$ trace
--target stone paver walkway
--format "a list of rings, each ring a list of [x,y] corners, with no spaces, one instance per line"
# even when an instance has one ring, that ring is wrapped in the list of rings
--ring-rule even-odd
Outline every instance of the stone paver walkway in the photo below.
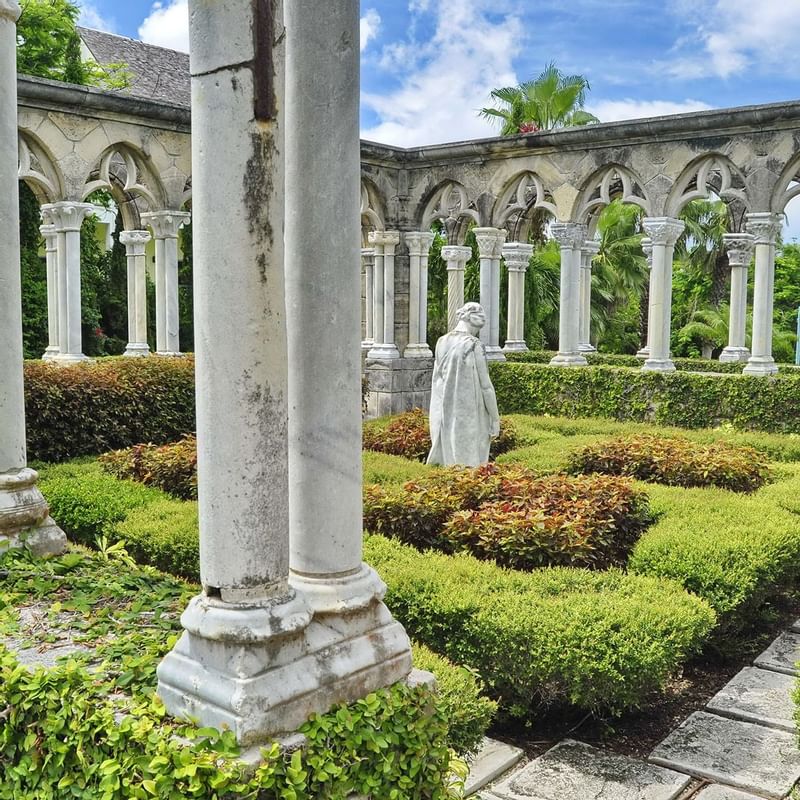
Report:
[[[647,761],[617,755],[566,739],[536,759],[500,779],[479,796],[484,800],[669,800],[780,800],[787,797],[800,778],[800,753],[793,716],[796,708],[792,699],[800,656],[800,619],[786,632],[781,634],[749,667],[744,668],[707,703],[706,710],[695,712],[654,749]]]

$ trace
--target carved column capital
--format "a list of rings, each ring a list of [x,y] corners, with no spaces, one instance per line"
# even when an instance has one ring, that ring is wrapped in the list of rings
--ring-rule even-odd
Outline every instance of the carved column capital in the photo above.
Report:
[[[581,266],[583,269],[592,270],[592,260],[600,252],[600,242],[596,240],[586,240],[581,247],[581,256],[582,254]]]
[[[13,22],[17,21],[21,13],[21,9],[16,0],[0,0],[0,19],[7,19]]]
[[[519,242],[511,242],[505,244],[502,249],[502,255],[505,261],[506,266],[509,272],[525,272],[528,267],[530,259],[533,253],[533,245]]]
[[[503,244],[507,235],[507,231],[496,228],[486,227],[488,228],[474,228],[473,231],[475,235],[479,250],[480,257],[485,258],[500,258]]]
[[[141,230],[134,230],[132,231],[122,231],[119,236],[119,240],[126,248],[127,255],[143,255],[145,251],[145,246],[152,238],[149,231]]]
[[[555,222],[550,225],[550,234],[559,244],[561,248],[565,248],[576,249],[582,247],[586,239],[587,229],[585,224],[574,222]]]
[[[642,249],[647,261],[647,268],[651,270],[652,266],[653,244],[652,239],[648,237],[643,237],[641,241]]]
[[[45,241],[46,250],[53,251],[57,249],[57,231],[55,225],[48,223],[40,226],[39,230]]]
[[[153,238],[158,239],[173,239],[178,237],[179,229],[190,221],[191,215],[187,212],[165,210],[167,211],[149,212],[141,215],[142,222],[150,226],[153,232]]]
[[[678,219],[670,217],[645,217],[642,221],[643,228],[652,242],[652,246],[665,246],[669,247],[674,246],[683,231],[685,227],[684,222]]]
[[[752,234],[746,233],[728,233],[723,235],[723,244],[728,256],[729,263],[731,267],[748,267],[752,258],[755,242],[755,238]]]
[[[386,248],[394,248],[400,243],[400,233],[397,231],[390,231],[377,230],[369,232],[368,236],[368,240],[371,245]]]
[[[754,245],[773,245],[782,229],[783,220],[782,216],[768,212],[763,213],[750,213],[746,215],[746,230],[754,236]]]
[[[56,232],[80,231],[83,221],[93,213],[95,208],[92,204],[69,201],[60,201],[56,203],[41,205],[41,212],[45,225],[53,225]]]
[[[442,257],[446,262],[447,270],[464,270],[466,263],[472,256],[472,251],[470,247],[453,245],[449,245],[442,248],[441,253]]]
[[[407,232],[403,234],[403,238],[408,248],[409,255],[414,256],[427,256],[434,238],[433,234],[429,232]]]

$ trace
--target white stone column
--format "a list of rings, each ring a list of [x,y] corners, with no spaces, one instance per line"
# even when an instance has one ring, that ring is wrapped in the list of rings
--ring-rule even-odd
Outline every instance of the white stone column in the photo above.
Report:
[[[502,252],[508,273],[508,297],[507,334],[504,350],[508,352],[522,352],[529,351],[524,337],[525,277],[533,251],[533,245],[519,242],[511,242],[503,245]]]
[[[555,366],[584,366],[588,363],[579,350],[580,316],[580,293],[581,249],[586,239],[586,225],[574,222],[557,222],[550,225],[551,236],[559,243],[561,250],[561,273],[559,315],[559,352],[549,363]]]
[[[653,253],[652,260],[649,305],[649,319],[648,338],[649,354],[641,369],[648,371],[673,372],[675,368],[670,356],[672,281],[672,265],[675,243],[684,229],[684,223],[680,220],[668,217],[644,218],[641,223],[652,242]]]
[[[58,299],[57,244],[58,235],[53,224],[43,224],[40,228],[40,232],[44,239],[46,258],[47,300],[48,322],[48,345],[42,356],[42,360],[52,360],[60,352],[59,343],[59,330],[58,315],[59,303]]]
[[[580,319],[579,342],[578,348],[580,352],[595,352],[596,348],[591,343],[591,310],[592,288],[592,260],[599,253],[600,243],[595,240],[586,240],[581,249],[581,264],[579,289],[580,299]]]
[[[374,343],[374,317],[375,303],[374,280],[374,265],[375,253],[373,248],[362,248],[361,253],[361,258],[364,270],[365,278],[365,307],[364,311],[365,319],[365,337],[361,344],[362,350],[368,352],[372,347]]]
[[[646,342],[645,346],[639,349],[636,354],[637,358],[647,359],[649,355],[650,332],[652,328],[652,320],[650,311],[651,307],[649,302],[652,295],[652,267],[653,253],[652,240],[645,236],[641,241],[642,249],[646,259],[646,265],[648,273],[648,313],[646,335]]]
[[[94,213],[94,205],[69,201],[60,201],[56,203],[41,205],[41,212],[43,220],[54,228],[57,241],[57,296],[58,302],[59,352],[51,359],[58,363],[72,363],[89,360],[82,352],[81,277],[80,244],[81,228],[84,220]]]
[[[487,314],[487,321],[480,333],[481,340],[485,345],[487,360],[504,361],[505,357],[499,345],[500,277],[500,260],[502,256],[502,247],[507,235],[506,230],[487,228],[473,228],[478,245],[480,261],[480,302]]]
[[[54,554],[62,552],[66,544],[66,537],[50,518],[48,505],[36,485],[37,473],[27,467],[24,393],[18,190],[18,149],[16,63],[16,21],[21,10],[14,0],[0,0],[0,221],[0,369],[0,551],[25,543],[36,554]]]
[[[146,213],[141,215],[142,222],[150,226],[155,242],[156,268],[155,272],[156,300],[156,354],[175,356],[180,354],[179,331],[178,241],[179,229],[190,221],[191,216],[188,212],[176,211],[159,211]]]
[[[448,278],[448,285],[447,296],[448,300],[447,319],[447,331],[453,330],[457,324],[456,311],[464,305],[464,277],[466,264],[472,256],[472,251],[470,247],[449,245],[442,248],[441,253],[446,263]]]
[[[400,234],[396,231],[374,231],[369,233],[369,242],[375,248],[374,289],[376,298],[374,318],[375,330],[375,344],[368,353],[368,358],[387,359],[396,359],[401,356],[394,340],[394,303],[395,289],[394,268],[395,250],[400,241]]]
[[[775,257],[775,243],[782,228],[782,218],[778,215],[767,212],[746,214],[746,229],[754,236],[755,254],[755,271],[753,305],[752,353],[743,372],[750,375],[770,375],[778,372],[778,368],[772,356],[772,341]]]
[[[431,232],[408,232],[403,235],[409,251],[410,270],[409,277],[409,343],[403,352],[405,358],[433,357],[427,342],[428,261],[430,248],[434,237]]]
[[[133,231],[121,231],[119,239],[126,249],[127,265],[128,338],[128,342],[123,355],[131,357],[149,355],[150,350],[147,340],[146,258],[145,251],[146,244],[151,240],[151,235],[148,231],[137,230]]]
[[[746,326],[748,271],[754,248],[754,236],[746,233],[729,233],[723,235],[723,243],[727,253],[731,272],[731,284],[729,330],[729,342],[718,358],[722,362],[747,362],[750,356],[750,351],[746,346]]]

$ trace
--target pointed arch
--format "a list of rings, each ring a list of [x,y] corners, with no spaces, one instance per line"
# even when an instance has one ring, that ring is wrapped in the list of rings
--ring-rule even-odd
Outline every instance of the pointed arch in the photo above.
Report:
[[[791,160],[783,170],[773,191],[770,204],[770,210],[774,213],[781,214],[785,213],[786,207],[791,200],[800,195],[800,153]]]
[[[717,153],[709,153],[701,156],[690,162],[672,186],[666,201],[665,216],[677,218],[686,204],[696,199],[709,199],[712,193],[724,200],[735,200],[746,207],[748,206],[744,177],[739,169],[727,156]]]
[[[449,179],[437,185],[427,196],[427,200],[424,205],[420,223],[420,230],[426,231],[430,229],[434,221],[442,221],[449,244],[463,244],[468,229],[471,223],[480,224],[479,215],[474,202],[469,199],[466,189],[461,183]]]
[[[556,217],[556,207],[551,194],[546,190],[540,177],[534,171],[524,171],[511,178],[500,193],[492,214],[492,227],[505,228],[509,234],[509,241],[527,242],[533,219],[533,210],[542,209]]]
[[[647,214],[651,214],[651,202],[643,187],[644,182],[629,168],[616,162],[599,168],[584,181],[576,200],[571,219],[581,222],[588,222],[592,227],[601,212],[615,199],[638,206]]]
[[[63,179],[55,160],[42,142],[29,131],[19,130],[18,135],[19,158],[18,163],[18,178],[22,180],[31,188],[40,204],[57,202],[64,199]]]

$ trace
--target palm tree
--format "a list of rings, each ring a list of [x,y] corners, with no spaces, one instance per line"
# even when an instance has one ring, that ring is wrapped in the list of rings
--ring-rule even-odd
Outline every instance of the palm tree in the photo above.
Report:
[[[539,76],[518,86],[496,89],[491,92],[492,98],[499,103],[499,107],[482,109],[479,114],[487,119],[500,121],[502,136],[581,125],[599,122],[598,118],[584,110],[585,95],[590,86],[585,77],[578,75],[565,76],[554,64],[550,62]]]

